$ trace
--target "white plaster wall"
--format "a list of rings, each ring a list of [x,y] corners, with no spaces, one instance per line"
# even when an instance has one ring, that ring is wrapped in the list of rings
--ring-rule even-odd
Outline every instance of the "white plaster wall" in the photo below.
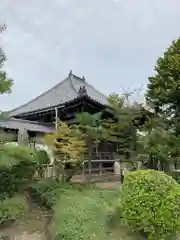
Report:
[[[13,131],[5,132],[4,133],[4,129],[0,129],[0,141],[15,141],[17,137],[16,132]]]

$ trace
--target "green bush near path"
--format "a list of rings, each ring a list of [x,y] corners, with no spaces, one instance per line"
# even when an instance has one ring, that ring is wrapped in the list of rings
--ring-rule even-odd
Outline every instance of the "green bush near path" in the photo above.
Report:
[[[31,182],[32,182],[33,178],[34,175],[37,170],[41,173],[43,169],[43,163],[47,164],[49,161],[48,155],[43,151],[35,151],[32,149],[25,146],[17,145],[19,146],[13,145],[4,145],[1,150],[0,153],[0,198],[1,200],[7,197],[11,197],[20,190],[22,191],[24,187]]]
[[[107,220],[109,207],[108,203],[95,192],[91,192],[87,191],[82,195],[81,193],[77,194],[77,193],[71,196],[62,196],[54,207],[54,211],[52,232],[55,233],[55,239],[58,240],[63,239],[61,240],[70,239],[78,240],[91,239],[108,239],[106,222]]]
[[[71,183],[64,184],[60,183],[55,180],[51,179],[46,179],[48,180],[44,180],[35,182],[28,187],[28,190],[32,197],[34,199],[42,206],[44,206],[48,208],[48,209],[52,209],[53,207],[57,202],[61,196],[66,195],[66,196],[70,194],[82,193],[86,190],[94,190],[94,185],[87,185],[74,183],[70,184]],[[108,193],[104,191],[103,192],[103,196],[104,196]]]
[[[22,216],[28,211],[28,206],[25,198],[23,197],[18,196],[11,198],[7,198],[4,200],[0,202],[0,225],[6,223],[8,221],[13,221]]]
[[[21,197],[17,197],[17,194],[23,193],[26,188],[33,180],[34,175],[36,170],[40,168],[42,162],[48,162],[47,157],[42,151],[40,152],[35,151],[32,149],[25,146],[19,145],[5,145],[1,144],[0,159],[0,226],[4,225],[4,223],[10,222],[21,216],[28,208],[27,203],[25,198]],[[43,160],[43,156],[45,159]]]
[[[175,234],[180,232],[180,185],[171,177],[162,172],[153,170],[140,170],[131,173],[127,175],[124,182],[122,186],[119,202],[119,211],[124,221],[128,227],[135,231],[140,231],[145,233],[149,240],[160,240],[171,239]]]
[[[28,183],[32,181],[32,177],[35,171],[37,165],[35,152],[31,149],[27,147],[22,146],[4,145],[2,150],[0,152],[0,200],[2,200],[6,198],[7,197],[12,197]]]
[[[39,205],[47,208],[48,209],[52,209],[53,206],[56,202],[60,195],[60,191],[63,189],[68,190],[64,187],[62,188],[58,182],[54,180],[48,179],[49,180],[44,180],[36,182],[35,182],[29,186],[28,190],[31,196]]]

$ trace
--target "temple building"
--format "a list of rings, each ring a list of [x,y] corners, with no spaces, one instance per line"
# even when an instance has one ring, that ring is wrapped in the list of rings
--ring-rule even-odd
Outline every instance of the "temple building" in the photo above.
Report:
[[[79,77],[75,75],[70,71],[69,75],[62,81],[47,91],[43,93],[37,97],[26,103],[10,111],[9,112],[10,118],[6,120],[0,120],[0,139],[1,141],[5,134],[7,141],[17,141],[18,130],[26,129],[30,138],[37,143],[43,144],[44,133],[49,133],[54,131],[54,122],[56,118],[58,118],[63,121],[70,122],[74,120],[77,112],[88,112],[92,114],[102,111],[108,103],[107,97],[101,93],[86,81],[84,77]]]
[[[26,103],[8,112],[9,118],[4,120],[0,120],[0,142],[13,142],[18,143],[18,136],[24,129],[28,132],[29,144],[35,147],[42,148],[48,152],[49,149],[44,145],[44,134],[55,132],[55,119],[59,119],[70,124],[75,120],[77,112],[87,112],[91,114],[97,113],[102,111],[107,114],[105,110],[108,104],[108,100],[106,96],[97,90],[91,85],[86,80],[84,77],[79,77],[75,75],[70,71],[67,77],[52,88]],[[115,144],[105,140],[99,144],[98,154],[98,159],[103,160],[103,167],[105,168],[112,167],[114,160],[114,154],[117,149]],[[97,158],[95,146],[90,146],[91,150],[87,148],[88,157],[92,160]],[[146,114],[143,113],[139,121],[141,126],[145,120],[146,122]],[[96,169],[96,164],[92,166]],[[95,153],[95,157],[94,159],[93,153]]]

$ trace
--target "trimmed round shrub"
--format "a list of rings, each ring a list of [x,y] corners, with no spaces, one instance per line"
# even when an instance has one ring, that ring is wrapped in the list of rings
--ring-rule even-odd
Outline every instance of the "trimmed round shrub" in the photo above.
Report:
[[[120,209],[121,215],[126,225],[134,231],[140,231],[146,235],[149,240],[156,240],[169,239],[173,236],[180,231],[180,187],[178,183],[171,177],[162,172],[153,170],[138,170],[140,171],[135,171],[128,174],[125,179],[121,189],[120,202]]]

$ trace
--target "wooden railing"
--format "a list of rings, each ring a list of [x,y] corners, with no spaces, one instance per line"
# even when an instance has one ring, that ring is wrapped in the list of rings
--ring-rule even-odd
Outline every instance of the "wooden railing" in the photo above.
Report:
[[[120,171],[119,174],[118,174],[114,172],[114,164],[115,160],[113,159],[93,159],[95,160],[90,159],[88,160],[84,160],[84,161],[80,168],[77,169],[74,175],[76,176],[76,179],[79,179],[78,178],[85,181],[92,181],[90,182],[97,181],[113,181],[113,178],[115,181],[120,180]],[[56,169],[58,168],[53,165],[47,165],[49,166],[44,166],[44,171],[43,178],[56,178]]]

